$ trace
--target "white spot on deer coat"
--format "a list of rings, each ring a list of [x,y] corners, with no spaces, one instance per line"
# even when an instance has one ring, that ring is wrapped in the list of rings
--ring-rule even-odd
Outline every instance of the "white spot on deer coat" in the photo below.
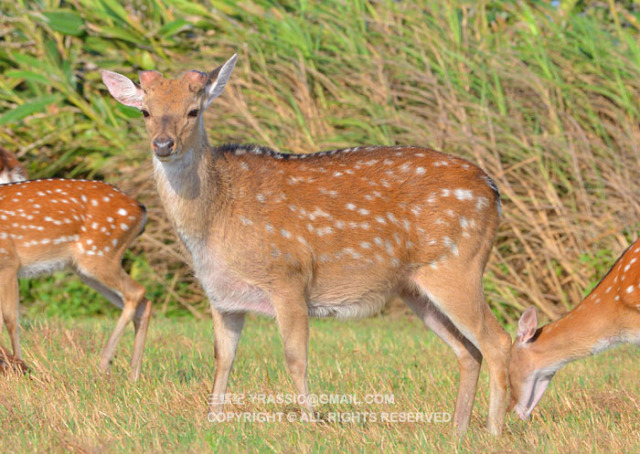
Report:
[[[473,200],[473,194],[471,190],[461,189],[455,189],[454,193],[457,199],[462,201],[467,200]]]

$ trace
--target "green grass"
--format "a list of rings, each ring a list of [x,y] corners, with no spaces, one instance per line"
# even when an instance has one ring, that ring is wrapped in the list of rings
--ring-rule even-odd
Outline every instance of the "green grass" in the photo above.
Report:
[[[33,371],[30,379],[7,375],[0,380],[0,418],[3,422],[0,444],[6,452],[39,451],[58,452],[125,451],[216,452],[256,451],[277,452],[369,452],[383,449],[392,452],[414,451],[443,452],[511,451],[516,452],[633,452],[639,450],[640,408],[636,396],[640,395],[637,379],[637,351],[627,346],[568,366],[559,372],[529,423],[508,415],[503,437],[493,438],[482,427],[487,414],[488,377],[483,369],[469,433],[461,440],[454,433],[452,423],[390,423],[386,422],[320,423],[290,422],[240,422],[211,424],[207,420],[207,398],[214,370],[211,321],[155,318],[150,328],[140,383],[128,382],[128,360],[132,345],[131,332],[124,337],[109,375],[103,376],[97,370],[98,354],[115,320],[94,319],[67,322],[43,318],[22,320],[23,352]],[[340,403],[320,405],[318,409],[323,414],[375,413],[380,419],[383,412],[452,412],[457,386],[457,365],[453,354],[415,318],[381,317],[356,321],[312,320],[309,375],[311,391],[320,394],[353,395],[363,402],[367,395],[393,395],[394,404]],[[285,370],[279,335],[272,319],[249,317],[230,382],[229,392],[246,396],[246,403],[237,402],[226,409],[237,414],[242,412],[299,415],[296,406],[249,402],[250,396],[293,393],[293,388]]]

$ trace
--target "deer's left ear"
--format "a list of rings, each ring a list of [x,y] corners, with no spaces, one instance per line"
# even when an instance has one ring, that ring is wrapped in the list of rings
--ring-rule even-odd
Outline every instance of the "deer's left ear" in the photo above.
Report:
[[[205,109],[210,105],[212,101],[220,95],[224,89],[228,81],[235,66],[237,58],[237,54],[234,54],[225,64],[217,68],[210,73],[205,88],[205,102],[204,107]]]
[[[144,91],[127,77],[118,73],[106,70],[101,71],[102,79],[111,94],[116,100],[125,105],[138,108],[142,108],[144,95]]]
[[[531,306],[524,312],[519,321],[518,326],[517,336],[516,337],[519,342],[524,344],[530,341],[533,337],[537,329],[538,322],[537,317],[537,313],[535,307]]]

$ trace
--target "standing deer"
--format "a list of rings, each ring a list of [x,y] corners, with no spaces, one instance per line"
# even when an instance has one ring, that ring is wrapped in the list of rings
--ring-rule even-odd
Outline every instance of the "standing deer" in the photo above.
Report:
[[[23,181],[27,179],[27,172],[23,165],[19,163],[16,157],[11,153],[2,147],[0,147],[0,184],[4,184],[14,182]]]
[[[128,322],[134,319],[135,333],[131,378],[137,380],[140,374],[142,354],[151,311],[151,303],[144,297],[145,289],[130,278],[121,266],[122,256],[133,240],[142,232],[146,218],[144,207],[109,184],[96,181],[53,179],[20,182],[0,186],[0,333],[4,322],[10,335],[14,357],[22,359],[18,330],[18,277],[31,277],[69,267],[75,271],[82,280],[124,310],[101,355],[100,366],[103,372],[109,367],[117,344]]]
[[[640,240],[636,240],[620,257],[596,287],[581,303],[559,320],[539,328],[536,310],[533,306],[528,308],[520,318],[516,339],[512,347],[509,368],[509,376],[511,387],[511,400],[509,409],[514,411],[523,419],[528,419],[544,393],[556,372],[570,362],[602,351],[624,343],[640,343]]]
[[[301,400],[307,395],[308,316],[359,317],[377,313],[392,295],[400,295],[422,320],[453,349],[459,360],[460,382],[454,420],[459,433],[467,431],[483,355],[489,365],[491,393],[488,430],[499,435],[506,409],[507,363],[511,340],[488,308],[483,295],[482,276],[499,223],[500,203],[496,185],[482,170],[464,160],[421,147],[360,147],[307,154],[285,154],[255,145],[210,146],[203,125],[203,111],[222,93],[236,63],[236,55],[209,74],[192,70],[177,80],[166,79],[156,70],[140,73],[140,87],[121,74],[103,70],[102,78],[111,94],[121,103],[141,109],[150,138],[157,189],[171,223],[192,256],[196,274],[211,302],[214,327],[216,365],[211,412],[216,415],[223,411],[224,395],[247,311],[275,316],[282,336],[287,367]]]

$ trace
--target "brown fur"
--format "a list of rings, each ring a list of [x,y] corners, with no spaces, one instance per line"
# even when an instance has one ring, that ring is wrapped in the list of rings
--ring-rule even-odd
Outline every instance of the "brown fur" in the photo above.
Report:
[[[539,381],[541,374],[545,380],[549,381],[557,371],[569,362],[582,358],[623,343],[640,343],[640,240],[636,240],[620,257],[593,291],[571,311],[560,319],[537,329],[537,317],[535,308],[529,308],[521,318],[517,337],[512,346],[509,374],[511,386],[511,398],[510,409],[514,409],[524,418],[528,417],[535,406],[529,407],[523,402],[528,402],[531,391],[528,386],[529,380]]]
[[[0,147],[0,182],[8,183],[26,180],[28,177],[26,168],[21,164],[20,164],[15,155],[2,147]]]
[[[499,196],[493,182],[481,169],[462,159],[420,147],[363,147],[302,155],[286,155],[258,146],[209,146],[202,121],[202,111],[222,90],[235,63],[235,57],[203,78],[192,71],[179,80],[167,80],[156,72],[142,72],[140,88],[120,74],[103,71],[103,81],[117,100],[143,110],[154,156],[155,176],[160,197],[174,228],[192,255],[196,273],[212,303],[216,360],[213,396],[223,397],[247,310],[275,316],[283,339],[286,362],[298,394],[308,395],[307,374],[308,316],[358,317],[376,313],[392,295],[399,294],[430,328],[452,347],[459,360],[461,378],[454,421],[459,433],[467,430],[483,355],[487,360],[491,377],[491,398],[488,427],[496,435],[501,429],[505,410],[507,358],[510,340],[484,302],[482,276],[499,223]],[[212,412],[222,412],[222,403],[213,402]]]
[[[49,179],[22,182],[0,186],[0,302],[2,318],[10,335],[15,358],[22,359],[18,333],[18,277],[30,277],[68,267],[74,270],[83,281],[101,293],[112,302],[122,308],[123,312],[102,354],[100,363],[102,370],[107,370],[119,339],[127,323],[133,319],[136,331],[131,377],[136,380],[139,376],[142,353],[150,311],[150,302],[144,298],[145,289],[130,278],[121,266],[122,256],[131,243],[142,231],[146,217],[144,207],[110,185],[96,181]]]

